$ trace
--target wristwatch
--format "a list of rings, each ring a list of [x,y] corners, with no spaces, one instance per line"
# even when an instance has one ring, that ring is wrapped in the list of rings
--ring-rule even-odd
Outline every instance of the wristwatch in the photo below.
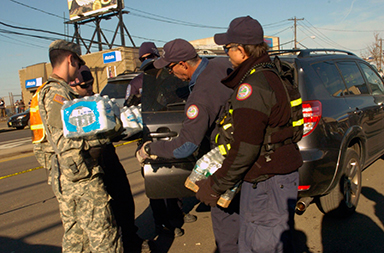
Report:
[[[151,151],[150,148],[149,144],[148,144],[144,146],[144,151],[149,155],[151,155],[150,152]]]

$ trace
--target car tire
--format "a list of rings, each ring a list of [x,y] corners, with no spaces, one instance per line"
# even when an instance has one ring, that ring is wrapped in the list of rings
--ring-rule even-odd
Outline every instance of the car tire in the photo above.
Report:
[[[342,167],[343,174],[341,178],[335,188],[327,195],[319,197],[316,203],[318,207],[324,214],[340,218],[347,217],[354,213],[356,209],[361,191],[362,183],[362,170],[359,156],[355,150],[349,147],[346,151],[344,158],[341,165]]]

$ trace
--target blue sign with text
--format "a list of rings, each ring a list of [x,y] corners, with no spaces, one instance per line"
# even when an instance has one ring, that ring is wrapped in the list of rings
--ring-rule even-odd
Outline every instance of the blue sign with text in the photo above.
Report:
[[[42,85],[42,77],[38,77],[40,78],[30,79],[25,81],[25,86],[26,88],[30,88],[37,87]]]
[[[104,64],[109,63],[120,61],[121,61],[121,52],[119,51],[115,51],[111,52],[105,53],[103,55],[103,60]]]

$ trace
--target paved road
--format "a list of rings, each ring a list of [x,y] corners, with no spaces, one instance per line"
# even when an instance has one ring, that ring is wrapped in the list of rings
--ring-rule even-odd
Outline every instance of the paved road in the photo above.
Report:
[[[356,214],[346,219],[338,220],[325,217],[313,203],[302,216],[295,216],[295,241],[297,252],[384,252],[384,184],[381,176],[383,172],[384,161],[380,159],[363,172],[363,188]],[[50,188],[46,183],[46,173],[44,169],[38,169],[0,180],[0,252],[60,252],[61,238],[63,232],[59,216],[57,203]],[[210,219],[210,212],[198,205],[194,205],[187,201],[185,207],[193,210],[190,212],[198,216],[197,222],[184,225],[185,233],[183,237],[174,239],[170,237],[155,237],[152,216],[148,200],[145,195],[143,181],[138,164],[133,155],[136,144],[132,143],[117,148],[118,155],[127,172],[135,199],[136,209],[136,223],[139,228],[139,233],[142,237],[153,239],[158,248],[153,252],[188,253],[213,253],[215,249],[213,234]],[[38,165],[30,150],[21,157],[10,157],[0,160],[0,177],[28,169],[37,167]]]

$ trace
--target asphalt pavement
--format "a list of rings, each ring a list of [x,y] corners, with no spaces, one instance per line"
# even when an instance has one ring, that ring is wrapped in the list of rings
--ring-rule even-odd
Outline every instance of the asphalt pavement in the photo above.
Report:
[[[7,119],[5,118],[0,118],[0,132],[8,131],[14,129],[12,128],[8,128],[7,123]]]
[[[31,142],[29,144],[25,144],[14,148],[6,149],[1,149],[0,152],[0,162],[2,158],[3,159],[13,156],[13,157],[22,156],[26,154],[26,153],[30,153],[33,152],[33,148],[32,139]],[[0,118],[0,133],[2,133],[12,131],[18,131],[14,128],[11,128],[7,126],[7,119],[1,118]]]

